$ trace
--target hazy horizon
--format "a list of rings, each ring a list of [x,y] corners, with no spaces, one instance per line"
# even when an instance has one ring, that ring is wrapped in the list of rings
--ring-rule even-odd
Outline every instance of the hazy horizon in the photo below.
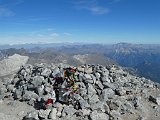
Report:
[[[95,43],[91,43],[90,41],[90,43],[80,42],[82,43],[78,42],[56,42],[58,43],[49,42],[51,43],[47,42],[49,43],[45,42],[47,43],[43,42],[38,42],[36,43],[17,43],[13,44],[15,43],[11,44],[10,43],[6,44],[8,43],[4,44],[0,44],[0,46],[16,46],[23,45],[24,48],[26,46],[29,45],[33,46],[32,45],[34,46],[41,47],[42,44],[43,45],[51,45],[49,44],[54,45],[60,45],[58,46],[65,45],[72,45],[70,46],[75,45],[114,45],[122,44],[126,45],[124,44],[139,45],[153,45],[154,46],[155,45],[160,46],[160,43],[156,44],[157,43],[134,43],[124,42],[110,43],[97,43],[99,42]],[[40,46],[38,46],[39,44]]]
[[[0,0],[0,45],[9,44],[22,44],[31,43],[35,44],[40,43],[89,43],[110,44],[114,44],[122,42],[137,44],[160,44],[160,6],[159,8],[160,1],[158,0],[119,0]]]

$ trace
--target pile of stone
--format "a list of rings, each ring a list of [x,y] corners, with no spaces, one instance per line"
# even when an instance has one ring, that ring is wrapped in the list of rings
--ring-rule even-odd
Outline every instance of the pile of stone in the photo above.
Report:
[[[74,94],[73,95],[71,102],[66,103],[66,102],[55,101],[53,105],[48,108],[44,108],[44,104],[50,96],[50,92],[53,87],[53,77],[58,75],[63,76],[63,69],[70,66],[63,64],[52,65],[42,64],[37,64],[33,65],[28,65],[22,66],[18,73],[17,73],[13,79],[6,80],[0,87],[0,99],[4,100],[7,99],[20,100],[18,101],[25,102],[34,107],[36,111],[31,111],[25,116],[24,116],[23,120],[46,120],[50,119],[55,120],[102,120],[121,120],[126,119],[143,120],[146,118],[148,118],[146,114],[153,113],[145,109],[151,109],[154,113],[156,110],[158,115],[160,108],[160,94],[159,89],[160,85],[149,80],[131,75],[126,71],[124,71],[122,67],[113,65],[104,66],[98,65],[88,65],[82,66],[77,68],[77,73],[76,73],[78,81],[76,83],[79,87],[79,92]]]

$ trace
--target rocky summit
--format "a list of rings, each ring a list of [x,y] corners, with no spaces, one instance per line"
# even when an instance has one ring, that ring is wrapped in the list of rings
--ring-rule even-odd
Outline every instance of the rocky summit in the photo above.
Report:
[[[160,120],[160,85],[151,81],[147,79],[138,77],[130,74],[121,67],[116,65],[108,65],[104,66],[100,65],[84,65],[76,67],[61,63],[59,64],[36,64],[32,65],[28,64],[23,65],[19,70],[14,76],[10,78],[6,78],[0,81],[0,120],[65,120]],[[73,85],[68,85],[67,80],[71,80],[69,76],[65,76],[65,71],[68,67],[76,70],[73,77],[75,81]]]

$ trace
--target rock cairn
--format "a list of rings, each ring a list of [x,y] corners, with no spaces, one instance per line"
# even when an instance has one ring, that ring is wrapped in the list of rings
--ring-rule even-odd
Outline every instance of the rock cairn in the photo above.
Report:
[[[118,66],[110,65],[106,66],[96,65],[88,65],[82,66],[77,68],[76,77],[77,75],[77,82],[75,83],[79,88],[78,93],[72,94],[71,100],[65,101],[59,101],[59,98],[56,98],[55,102],[48,108],[44,108],[45,103],[51,94],[50,92],[53,88],[54,82],[53,78],[57,76],[63,76],[63,69],[70,66],[63,64],[52,65],[42,64],[37,64],[33,65],[28,65],[22,66],[18,73],[16,74],[14,78],[3,81],[0,87],[0,99],[2,100],[9,99],[18,100],[22,102],[25,102],[29,105],[33,106],[35,109],[34,111],[30,111],[27,115],[24,116],[23,120],[46,120],[50,119],[55,120],[124,120],[122,119],[131,120],[140,120],[149,119],[149,114],[153,112],[158,114],[160,110],[160,93],[159,89],[160,85],[144,78],[137,77],[130,74],[126,71],[124,71],[122,67]]]

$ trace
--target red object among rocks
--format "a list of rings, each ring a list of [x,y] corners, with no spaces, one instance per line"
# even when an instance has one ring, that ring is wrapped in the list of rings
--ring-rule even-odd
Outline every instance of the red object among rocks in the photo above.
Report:
[[[53,104],[53,99],[48,99],[46,103],[46,105]]]

